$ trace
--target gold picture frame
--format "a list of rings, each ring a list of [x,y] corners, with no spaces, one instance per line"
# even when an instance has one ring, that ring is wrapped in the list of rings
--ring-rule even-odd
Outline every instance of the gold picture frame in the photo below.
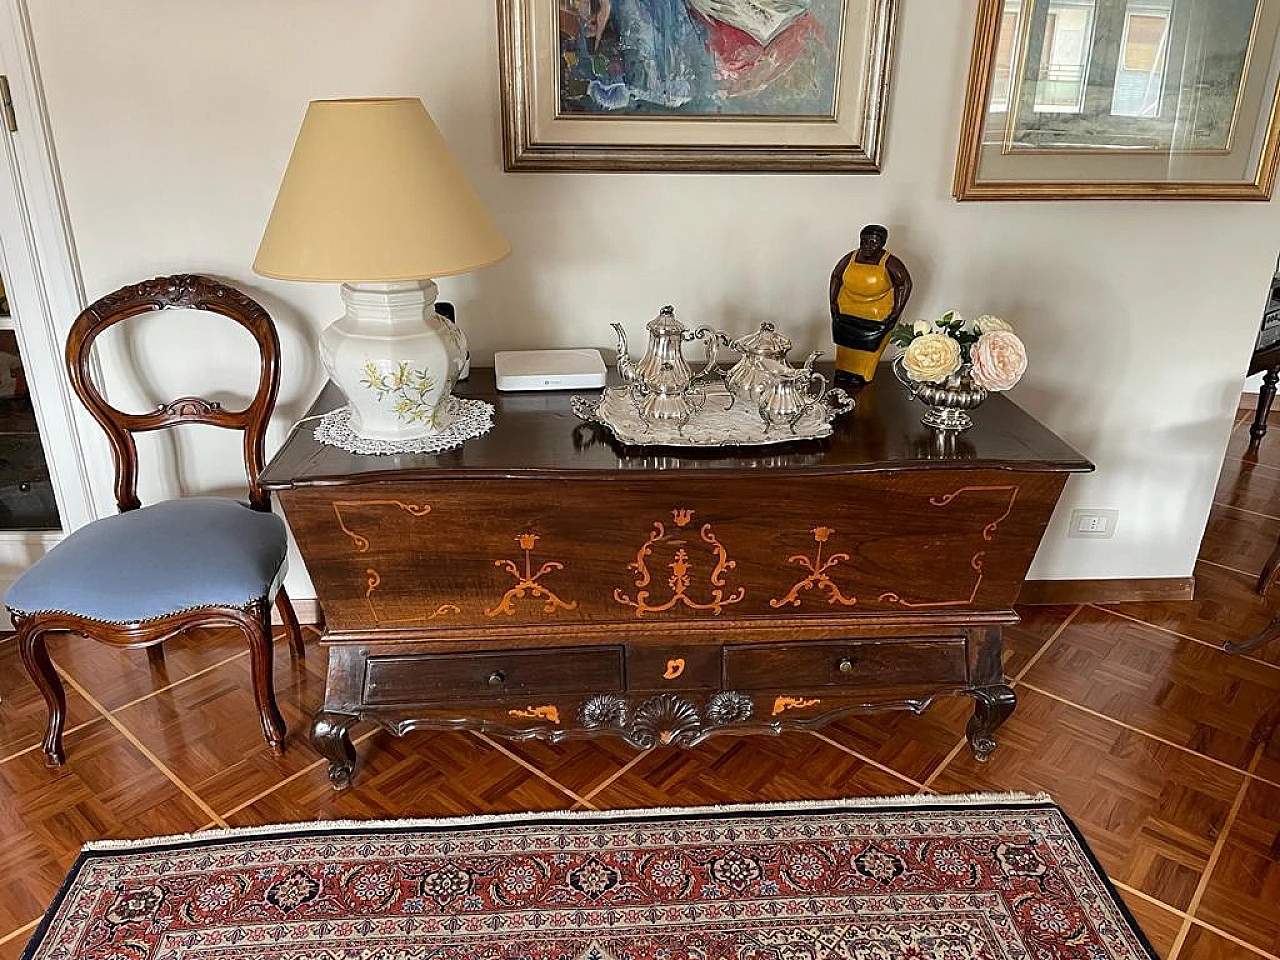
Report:
[[[623,55],[601,56],[602,47],[635,55],[655,46],[654,37],[625,42],[621,32],[639,20],[625,21],[626,10],[661,0],[498,0],[505,170],[516,171],[879,173],[880,168],[898,0],[663,0],[694,25],[693,41],[707,48],[693,54],[707,57],[709,66],[694,78],[708,78],[704,97],[643,100],[626,94],[643,87],[631,77]],[[792,58],[772,81],[776,92],[770,97],[767,83],[752,88],[749,102],[732,89],[715,43],[718,23],[716,16],[759,14],[776,18],[755,32],[771,71],[787,56]],[[662,48],[676,57],[679,37]],[[801,89],[811,100],[799,100]]]
[[[1277,92],[1280,88],[1280,0],[1007,0],[980,0],[952,193],[959,200],[1105,199],[1268,200],[1272,194],[1280,148]]]

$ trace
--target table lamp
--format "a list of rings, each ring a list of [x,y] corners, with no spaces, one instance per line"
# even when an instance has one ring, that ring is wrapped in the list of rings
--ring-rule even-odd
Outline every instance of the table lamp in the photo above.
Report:
[[[449,397],[465,359],[456,328],[435,313],[436,278],[477,269],[501,260],[511,250],[450,151],[421,100],[416,98],[317,100],[309,104],[253,266],[255,273],[275,279],[340,282],[345,313],[320,335],[320,355],[329,375],[350,401],[352,431],[370,440],[405,441],[437,434],[448,425]]]

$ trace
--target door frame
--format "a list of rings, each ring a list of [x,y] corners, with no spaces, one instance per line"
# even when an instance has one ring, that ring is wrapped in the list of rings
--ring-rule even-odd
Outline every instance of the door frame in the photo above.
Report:
[[[9,557],[34,562],[63,535],[104,514],[110,490],[95,489],[89,466],[96,454],[85,446],[87,417],[72,393],[63,362],[62,347],[69,327],[86,303],[40,77],[26,0],[0,0],[0,72],[7,76],[18,128],[13,134],[0,122],[0,269],[3,275],[40,435],[64,532],[18,531],[0,533],[0,549]],[[0,630],[7,625],[0,608]]]

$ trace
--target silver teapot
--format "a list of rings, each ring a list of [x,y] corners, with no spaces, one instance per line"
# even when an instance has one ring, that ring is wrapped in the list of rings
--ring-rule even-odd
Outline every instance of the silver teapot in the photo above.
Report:
[[[741,359],[724,375],[725,383],[730,396],[729,408],[738,399],[755,406],[780,372],[788,368],[786,357],[793,344],[790,340],[777,332],[773,323],[767,321],[761,323],[757,332],[731,341],[723,332],[717,335],[725,346],[741,354]]]
[[[685,380],[672,362],[663,362],[652,378],[645,382],[637,380],[628,388],[628,394],[641,420],[648,426],[658,422],[677,422],[677,432],[682,433],[683,427],[704,405],[707,396],[698,384]]]
[[[828,383],[825,376],[813,370],[813,364],[822,351],[813,351],[800,369],[784,363],[772,367],[769,381],[762,391],[758,403],[758,408],[765,425],[766,434],[775,424],[786,423],[794,435],[797,422],[808,413],[821,405],[827,394]]]
[[[638,383],[652,387],[664,364],[671,364],[672,372],[663,377],[681,383],[682,387],[714,375],[719,371],[716,366],[718,347],[715,330],[705,325],[692,332],[675,316],[673,306],[667,305],[645,326],[650,336],[647,351],[638,362],[630,358],[625,332],[619,323],[611,323],[617,335],[618,346],[617,369],[625,383]],[[703,340],[706,352],[706,365],[696,376],[683,356],[682,348],[684,341]]]

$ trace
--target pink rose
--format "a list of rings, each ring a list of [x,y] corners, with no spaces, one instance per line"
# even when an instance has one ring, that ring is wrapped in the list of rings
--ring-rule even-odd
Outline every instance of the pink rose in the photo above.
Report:
[[[972,363],[971,374],[975,383],[991,392],[1008,390],[1017,383],[1025,371],[1027,363],[1025,348],[1021,340],[1013,332],[996,330],[982,335],[971,349]]]

